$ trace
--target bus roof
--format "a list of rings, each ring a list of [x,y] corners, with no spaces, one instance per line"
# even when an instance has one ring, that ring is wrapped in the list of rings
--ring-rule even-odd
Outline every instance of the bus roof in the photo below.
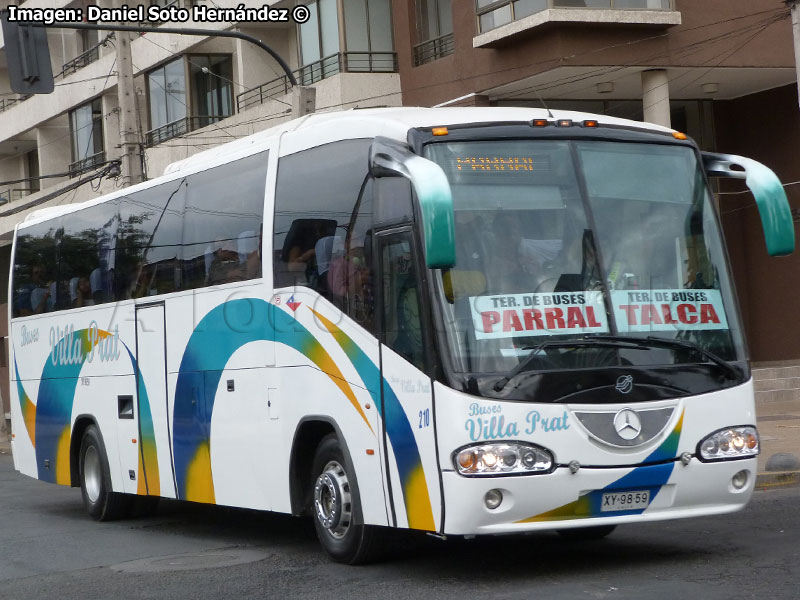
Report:
[[[420,127],[451,126],[457,124],[503,122],[524,122],[536,119],[570,119],[574,121],[597,120],[600,124],[632,127],[670,133],[672,129],[652,124],[606,116],[573,111],[551,110],[551,117],[546,109],[510,107],[446,107],[440,108],[396,107],[388,108],[356,109],[308,115],[197,154],[169,165],[165,170],[164,175],[195,169],[200,165],[217,162],[221,156],[256,146],[260,146],[259,142],[288,133],[282,140],[280,155],[290,154],[315,145],[335,140],[381,136],[406,141],[409,129]]]
[[[339,140],[383,136],[405,142],[409,129],[421,127],[452,126],[458,124],[504,122],[524,122],[536,119],[570,119],[574,121],[595,120],[600,124],[630,127],[668,133],[674,130],[653,124],[601,115],[572,111],[514,107],[450,107],[434,108],[412,107],[356,109],[308,115],[215,147],[168,165],[163,173],[168,180],[214,165],[244,157],[268,149],[276,137],[281,137],[279,155],[284,156],[315,146]],[[21,225],[25,226],[67,214],[115,197],[123,196],[139,189],[147,188],[160,182],[160,177],[81,203],[45,208],[30,213]]]

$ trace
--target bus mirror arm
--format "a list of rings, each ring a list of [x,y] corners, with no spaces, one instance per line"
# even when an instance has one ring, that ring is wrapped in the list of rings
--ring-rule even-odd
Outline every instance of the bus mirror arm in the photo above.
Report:
[[[772,170],[757,161],[740,156],[703,152],[702,156],[705,170],[709,176],[743,179],[753,195],[761,218],[768,254],[772,256],[781,256],[791,254],[795,246],[794,225],[788,200],[780,180]]]
[[[370,149],[369,170],[372,177],[404,177],[410,181],[416,194],[422,218],[426,264],[428,268],[449,268],[455,265],[455,243],[453,201],[450,185],[442,168],[434,162],[415,154],[406,146],[398,141],[382,137],[376,137]]]

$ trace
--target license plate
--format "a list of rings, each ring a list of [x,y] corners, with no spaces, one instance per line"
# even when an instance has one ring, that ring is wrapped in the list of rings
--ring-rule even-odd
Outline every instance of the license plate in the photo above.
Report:
[[[608,512],[634,510],[646,508],[649,504],[650,500],[650,494],[648,490],[632,491],[612,493],[606,493],[602,495],[601,512]]]

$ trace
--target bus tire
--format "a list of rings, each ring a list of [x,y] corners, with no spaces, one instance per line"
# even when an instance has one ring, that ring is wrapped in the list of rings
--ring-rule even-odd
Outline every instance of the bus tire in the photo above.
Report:
[[[99,521],[105,521],[117,519],[127,515],[130,505],[130,498],[123,494],[117,493],[112,491],[109,467],[103,443],[96,425],[90,425],[85,431],[82,438],[79,456],[79,471],[81,492],[85,508],[92,518]]]
[[[333,560],[347,564],[361,564],[367,562],[375,557],[378,544],[378,527],[355,523],[355,515],[360,514],[360,507],[358,494],[352,482],[352,474],[348,472],[344,455],[336,434],[332,433],[324,437],[317,448],[313,462],[311,486],[311,512],[318,538],[322,546]]]
[[[603,526],[597,526],[563,529],[558,529],[557,533],[567,540],[574,541],[585,541],[598,540],[604,538],[610,534],[616,529],[616,525],[605,525]]]

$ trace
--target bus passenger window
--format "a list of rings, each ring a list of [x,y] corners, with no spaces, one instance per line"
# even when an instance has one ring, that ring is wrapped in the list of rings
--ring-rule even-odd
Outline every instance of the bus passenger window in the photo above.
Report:
[[[27,228],[25,234],[19,236],[14,257],[14,279],[13,316],[18,317],[44,313],[54,310],[58,295],[58,288],[56,278],[56,252],[59,222],[53,224],[42,224]]]
[[[188,176],[188,181],[181,253],[182,289],[190,289],[239,282],[261,277],[261,242],[268,153],[264,152]]]
[[[310,288],[342,307],[345,294],[338,274],[346,272],[343,268],[345,247],[351,218],[367,174],[369,139],[335,142],[286,156],[279,160],[276,190],[273,241],[274,279],[276,288],[302,286]],[[333,279],[336,290],[330,284]]]
[[[425,367],[420,301],[415,265],[409,237],[405,236],[391,240],[381,247],[383,301],[383,315],[384,343],[421,370]]]

